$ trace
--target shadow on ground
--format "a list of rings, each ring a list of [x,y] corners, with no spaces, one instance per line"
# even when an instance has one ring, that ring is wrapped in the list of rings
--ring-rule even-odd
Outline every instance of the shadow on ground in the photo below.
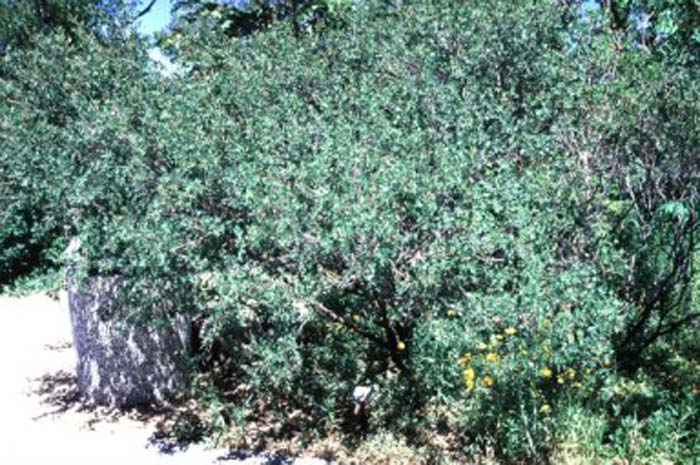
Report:
[[[47,407],[46,411],[35,417],[35,420],[46,417],[55,416],[70,412],[76,412],[89,414],[85,423],[90,429],[98,423],[105,422],[116,422],[125,418],[153,425],[153,432],[147,441],[148,447],[154,447],[160,454],[169,455],[185,453],[193,446],[202,441],[207,435],[206,425],[196,411],[193,403],[183,403],[165,408],[156,408],[152,406],[143,406],[126,410],[98,406],[88,402],[82,397],[78,389],[76,377],[71,373],[62,370],[51,374],[47,374],[33,380],[36,384],[33,394],[39,396],[42,404]],[[284,465],[329,463],[322,461],[297,459],[278,454],[240,450],[220,450],[209,456],[217,463],[236,463],[250,465]]]
[[[187,450],[192,445],[200,442],[205,438],[207,431],[206,427],[200,416],[182,405],[179,409],[173,409],[161,416],[155,424],[155,430],[149,439],[149,444],[158,449],[160,453],[167,454],[171,454]]]
[[[253,460],[262,465],[290,465],[294,464],[296,460],[285,456],[274,454],[257,454],[247,451],[240,451],[232,451],[217,458],[218,461],[249,461]]]
[[[38,378],[33,380],[38,385],[32,392],[41,398],[42,404],[48,407],[47,411],[33,418],[35,420],[48,416],[55,415],[59,415],[70,410],[76,410],[83,411],[84,407],[76,381],[75,376],[65,371],[61,370],[51,374],[46,374]]]
[[[64,370],[60,370],[53,373],[46,374],[38,378],[33,379],[34,388],[32,394],[38,396],[42,405],[46,407],[45,411],[34,417],[33,420],[38,420],[45,417],[56,416],[69,412],[75,412],[89,414],[85,425],[89,427],[101,422],[115,422],[123,418],[141,422],[158,422],[175,413],[173,408],[157,408],[153,406],[140,406],[128,409],[122,409],[100,406],[86,400],[80,393],[75,375]]]

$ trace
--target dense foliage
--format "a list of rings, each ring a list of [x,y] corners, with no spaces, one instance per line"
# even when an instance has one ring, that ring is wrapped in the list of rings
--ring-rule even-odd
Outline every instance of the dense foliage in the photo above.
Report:
[[[162,39],[186,71],[166,79],[148,65],[140,39],[127,33],[68,35],[53,28],[35,34],[31,47],[5,46],[0,67],[1,180],[0,283],[36,264],[36,254],[53,256],[73,234],[83,239],[83,273],[126,275],[125,294],[148,319],[168,307],[190,315],[201,333],[200,366],[211,383],[207,389],[220,430],[245,431],[250,421],[270,423],[269,438],[300,436],[305,441],[330,435],[390,431],[432,451],[432,459],[494,454],[504,462],[563,457],[686,460],[699,454],[697,347],[700,287],[697,246],[700,178],[700,84],[695,58],[697,26],[680,5],[661,14],[653,47],[639,34],[644,2],[632,3],[625,19],[606,2],[597,10],[572,2],[354,2],[343,7],[342,19],[302,30],[282,14],[251,34],[236,34],[205,20]],[[373,387],[368,405],[356,405],[351,394],[358,385]]]
[[[124,17],[116,13],[119,2],[45,1],[19,2],[4,0],[0,4],[0,116],[0,202],[0,285],[9,283],[19,275],[59,263],[65,240],[78,226],[70,211],[77,205],[68,197],[93,194],[75,189],[74,176],[81,172],[96,174],[84,162],[94,157],[95,143],[109,145],[111,151],[117,148],[99,132],[110,132],[110,123],[99,119],[98,114],[107,114],[110,100],[123,98],[123,92],[146,76],[143,57],[126,47],[124,35],[110,33]]]

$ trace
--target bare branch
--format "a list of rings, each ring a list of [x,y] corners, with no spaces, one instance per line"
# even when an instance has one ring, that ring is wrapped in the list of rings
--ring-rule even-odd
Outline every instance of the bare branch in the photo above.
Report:
[[[149,4],[142,10],[136,16],[134,20],[135,21],[139,19],[149,13],[155,4],[157,0],[151,0]]]
[[[342,316],[320,303],[316,303],[315,308],[322,314],[343,325],[352,331],[382,346],[385,346],[385,342],[380,338],[355,324],[350,320]]]

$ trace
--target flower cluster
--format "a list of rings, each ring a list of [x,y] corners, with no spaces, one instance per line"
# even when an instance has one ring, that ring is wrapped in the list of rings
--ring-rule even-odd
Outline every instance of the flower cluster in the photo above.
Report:
[[[497,367],[501,361],[501,357],[497,351],[493,351],[485,352],[490,346],[484,343],[481,343],[476,346],[483,354],[479,356],[479,361],[484,360],[480,365],[483,365],[483,375],[480,379],[480,385],[487,389],[492,387],[496,383],[495,375],[498,370]],[[463,375],[467,391],[470,392],[474,389],[476,378],[476,371],[472,364],[475,360],[474,356],[470,353],[466,353],[459,359],[459,363],[462,368]],[[511,337],[517,335],[517,330],[513,327],[508,327],[503,334],[495,334],[493,340],[499,343],[503,341],[507,337]]]
[[[526,328],[507,326],[496,333],[488,334],[474,344],[476,350],[464,353],[458,360],[465,384],[466,392],[470,394],[479,386],[482,393],[492,392],[491,396],[499,394],[491,390],[499,380],[509,380],[503,387],[519,385],[530,393],[529,397],[535,401],[540,415],[549,415],[557,398],[564,392],[581,392],[597,370],[610,368],[610,363],[593,358],[584,362],[580,360],[568,360],[552,348],[552,342],[545,332],[534,334]]]

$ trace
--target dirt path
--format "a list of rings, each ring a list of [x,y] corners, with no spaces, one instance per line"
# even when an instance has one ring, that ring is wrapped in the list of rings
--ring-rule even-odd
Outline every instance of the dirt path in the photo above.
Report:
[[[242,458],[221,450],[206,450],[200,446],[193,446],[184,451],[167,454],[160,453],[149,441],[155,427],[152,423],[120,415],[111,419],[97,416],[95,412],[81,408],[72,376],[75,363],[75,355],[71,346],[71,329],[64,295],[58,302],[42,294],[22,298],[0,297],[0,436],[0,464],[7,465],[42,464],[69,465],[152,465],[203,465],[215,463],[234,464],[277,464],[318,465],[326,462],[311,460],[266,459],[261,457]]]

